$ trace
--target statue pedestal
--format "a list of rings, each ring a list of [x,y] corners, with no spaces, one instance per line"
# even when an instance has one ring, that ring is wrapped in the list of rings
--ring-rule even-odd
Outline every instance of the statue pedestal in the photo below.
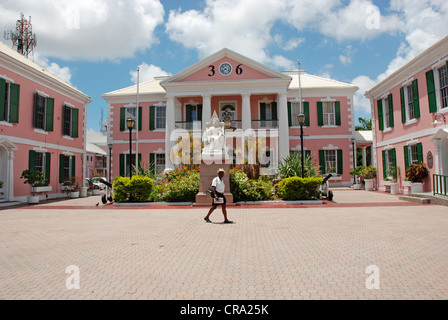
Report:
[[[229,174],[230,164],[225,164],[225,160],[223,158],[221,164],[212,162],[202,159],[201,161],[200,172],[200,180],[199,191],[195,198],[196,200],[195,206],[211,206],[212,202],[212,198],[204,192],[211,186],[211,184],[213,179],[218,176],[217,171],[221,168],[225,169],[225,174],[223,178],[225,186],[224,194],[226,199],[226,205],[229,206],[235,205],[233,202],[233,196],[230,192],[230,187]]]

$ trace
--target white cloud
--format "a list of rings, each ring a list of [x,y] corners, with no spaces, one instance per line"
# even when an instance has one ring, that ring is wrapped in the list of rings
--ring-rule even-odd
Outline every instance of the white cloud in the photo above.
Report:
[[[37,35],[37,45],[42,55],[64,59],[76,59],[99,60],[106,59],[115,60],[127,57],[132,57],[137,51],[147,49],[158,41],[154,34],[154,28],[163,22],[164,9],[159,0],[131,0],[127,1],[85,0],[74,1],[68,0],[47,0],[43,1],[27,0],[17,0],[13,1],[1,1],[0,6],[0,30],[9,30],[14,28],[16,20],[20,18],[21,12],[32,17],[33,30]]]
[[[70,84],[71,76],[72,76],[70,68],[66,66],[62,67],[57,64],[53,62],[50,62],[48,58],[43,56],[37,52],[36,52],[34,56],[34,61],[42,67],[61,79],[62,80]]]
[[[391,0],[391,10],[395,10],[399,16],[402,22],[401,32],[405,34],[405,40],[400,45],[395,58],[391,60],[386,70],[382,73],[378,75],[376,79],[372,79],[366,76],[358,76],[351,82],[361,88],[355,96],[355,106],[357,111],[364,112],[370,109],[370,101],[362,96],[366,91],[370,89],[379,82],[383,80],[446,35],[448,28],[448,1],[442,0],[408,1],[404,0]]]
[[[347,45],[347,46],[344,53],[346,54],[344,55],[339,55],[339,59],[343,65],[347,66],[348,65],[352,63],[352,59],[356,50],[351,46],[353,45]]]
[[[149,66],[147,63],[143,62],[140,66],[140,72],[139,79],[140,83],[152,80],[155,78],[153,77],[160,76],[171,75],[171,74],[163,70],[159,67],[151,64]],[[131,76],[131,81],[136,84],[137,82],[137,70],[135,70],[128,72]]]
[[[285,13],[285,7],[282,1],[276,0],[266,0],[260,5],[260,0],[207,0],[204,11],[190,10],[183,12],[179,10],[170,12],[166,26],[166,30],[172,40],[180,43],[187,48],[197,50],[201,59],[225,47],[238,52],[262,63],[284,68],[295,64],[291,61],[288,63],[286,58],[278,56],[270,57],[267,50],[268,45],[276,41],[270,34],[272,26]]]

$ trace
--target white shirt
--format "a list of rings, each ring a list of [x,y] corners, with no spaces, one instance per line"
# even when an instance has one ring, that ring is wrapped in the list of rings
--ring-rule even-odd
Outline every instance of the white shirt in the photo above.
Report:
[[[216,188],[216,192],[223,193],[224,193],[225,187],[224,181],[219,178],[220,177],[215,177],[212,182],[212,186]]]

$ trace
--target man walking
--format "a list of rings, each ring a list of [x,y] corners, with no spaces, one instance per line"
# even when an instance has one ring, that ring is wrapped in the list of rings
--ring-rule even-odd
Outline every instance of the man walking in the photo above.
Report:
[[[207,215],[204,219],[207,223],[211,223],[211,220],[209,218],[212,213],[217,207],[219,205],[221,205],[223,216],[224,214],[224,223],[233,223],[233,221],[228,220],[227,216],[226,205],[226,199],[224,195],[225,185],[223,179],[225,173],[224,169],[218,169],[218,176],[213,179],[211,186],[213,193],[212,206],[209,211]]]

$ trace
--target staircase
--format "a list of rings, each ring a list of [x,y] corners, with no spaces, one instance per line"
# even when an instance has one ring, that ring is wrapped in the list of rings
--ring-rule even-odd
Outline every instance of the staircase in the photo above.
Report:
[[[428,193],[421,193],[411,194],[404,196],[399,196],[399,199],[405,201],[423,204],[434,204],[439,205],[448,206],[448,197],[436,195],[432,195],[434,194],[430,192]]]

